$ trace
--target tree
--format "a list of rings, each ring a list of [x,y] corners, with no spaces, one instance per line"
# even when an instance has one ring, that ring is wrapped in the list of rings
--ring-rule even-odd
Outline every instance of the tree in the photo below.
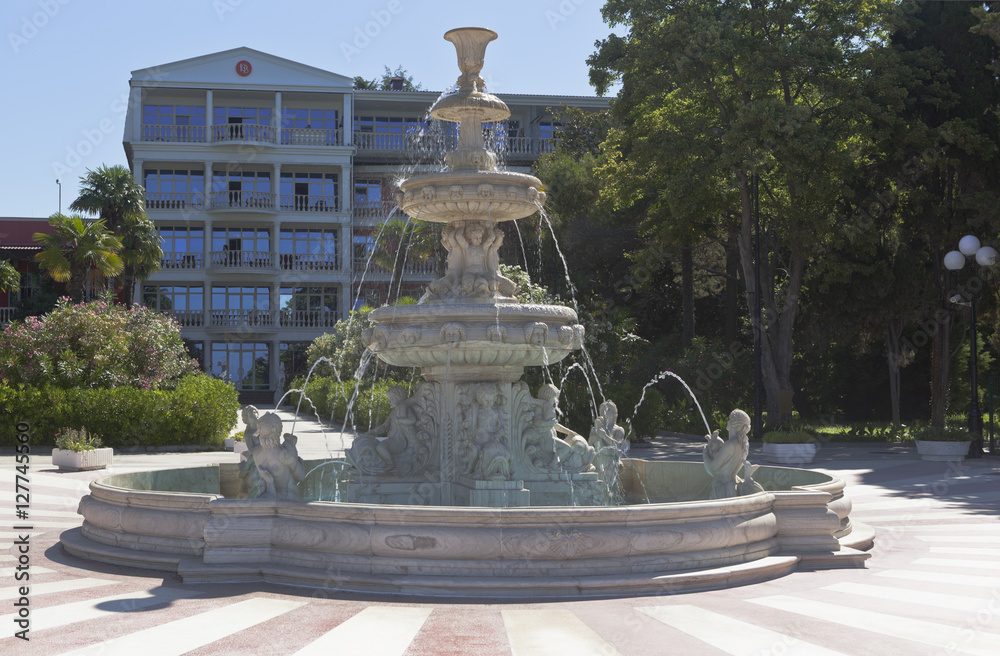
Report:
[[[381,78],[373,78],[369,80],[361,76],[354,76],[354,88],[361,90],[392,90],[392,78],[402,78],[402,91],[423,91],[422,84],[413,82],[413,76],[407,74],[407,71],[400,65],[393,71],[387,66],[384,67],[384,72]]]
[[[120,240],[107,232],[104,220],[88,221],[77,215],[69,216],[57,213],[50,216],[49,223],[54,229],[52,234],[36,233],[32,238],[44,248],[36,257],[40,265],[54,281],[67,283],[68,296],[75,302],[82,302],[87,281],[103,282],[104,278],[121,274],[124,264],[118,253],[122,246]]]
[[[0,291],[9,292],[19,289],[20,283],[20,275],[9,261],[5,260],[0,260]]]
[[[124,266],[122,280],[123,296],[126,304],[130,304],[134,296],[135,286],[139,280],[143,280],[159,270],[163,253],[159,236],[154,223],[143,215],[127,218],[120,233],[122,245],[121,255]]]
[[[128,168],[122,165],[102,166],[95,170],[89,170],[81,179],[81,192],[77,199],[70,205],[70,209],[97,216],[104,221],[109,230],[122,241],[122,257],[124,264],[122,285],[125,304],[131,304],[136,282],[150,275],[159,269],[159,263],[162,256],[160,241],[153,224],[145,215],[145,190],[136,180]]]
[[[846,183],[856,173],[848,144],[865,128],[874,109],[865,94],[874,58],[884,40],[892,3],[887,0],[797,0],[781,3],[697,0],[609,0],[602,11],[608,24],[628,27],[627,36],[610,35],[590,58],[592,84],[603,94],[617,80],[623,85],[612,108],[623,127],[613,131],[606,145],[613,162],[607,167],[607,193],[620,207],[645,204],[650,242],[690,245],[705,231],[735,232],[748,307],[755,307],[754,192],[758,184],[762,225],[761,289],[765,318],[760,326],[751,311],[751,323],[761,333],[763,373],[769,424],[787,421],[791,416],[779,412],[779,391],[792,388],[793,333],[809,260],[821,254],[838,228],[834,209]]]

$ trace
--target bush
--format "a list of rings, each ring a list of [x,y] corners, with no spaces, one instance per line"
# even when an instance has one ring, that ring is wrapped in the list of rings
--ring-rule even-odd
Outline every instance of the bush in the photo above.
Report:
[[[0,446],[15,446],[16,426],[19,422],[28,422],[33,445],[54,445],[55,437],[64,427],[86,428],[89,433],[100,435],[106,446],[117,447],[201,444],[219,446],[235,424],[239,405],[236,390],[231,384],[203,375],[183,377],[173,390],[145,390],[128,387],[105,389],[63,389],[55,386],[39,387],[23,385],[13,386],[0,382]]]
[[[54,310],[45,316],[12,322],[0,335],[0,382],[40,387],[102,389],[126,386],[142,389],[171,388],[183,377],[198,370],[197,364],[187,353],[176,322],[165,316],[139,306],[124,307],[100,301],[73,305],[65,298],[59,300]]]
[[[88,450],[94,450],[103,446],[100,436],[89,433],[84,429],[63,428],[56,436],[55,442],[58,449],[78,452]]]
[[[391,409],[388,399],[387,392],[390,386],[403,384],[395,380],[364,381],[358,390],[358,382],[353,379],[339,382],[334,378],[327,376],[317,376],[313,374],[305,391],[308,400],[303,399],[299,407],[299,393],[293,393],[288,396],[288,403],[306,413],[310,414],[315,410],[321,419],[344,422],[347,415],[347,405],[351,403],[351,419],[348,423],[363,431],[385,422]],[[292,388],[300,389],[304,380],[298,379],[292,382]]]
[[[787,431],[771,431],[763,434],[762,439],[763,443],[780,444],[800,444],[815,443],[817,440],[812,434],[805,430],[789,430]]]
[[[913,439],[923,441],[970,441],[972,438],[968,430],[963,428],[937,428],[930,426],[925,426],[912,431]]]

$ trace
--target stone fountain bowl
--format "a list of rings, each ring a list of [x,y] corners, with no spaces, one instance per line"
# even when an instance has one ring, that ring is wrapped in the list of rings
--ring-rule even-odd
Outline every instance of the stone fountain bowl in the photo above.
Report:
[[[731,499],[706,500],[711,480],[700,463],[630,461],[623,468],[626,497],[635,500],[647,494],[654,502],[612,507],[556,507],[500,508],[381,505],[315,501],[308,502],[237,498],[239,467],[235,463],[185,469],[119,474],[94,481],[79,507],[84,525],[61,534],[62,545],[71,554],[97,561],[177,572],[185,582],[261,581],[380,593],[491,598],[583,597],[666,594],[747,584],[788,574],[796,568],[862,567],[875,534],[867,527],[850,522],[851,505],[841,479],[819,472],[781,467],[760,467],[755,476],[768,491]]]
[[[519,377],[521,368],[528,366],[541,366],[558,362],[583,345],[584,327],[575,323],[577,316],[573,309],[562,306],[508,303],[456,303],[450,304],[392,306],[375,309],[368,317],[378,325],[364,331],[361,341],[384,361],[395,366],[437,368],[443,373],[445,367],[454,366],[457,381],[463,368],[491,368],[508,368]]]
[[[505,171],[454,171],[420,175],[409,178],[400,185],[401,191],[397,200],[402,211],[412,217],[431,222],[448,222],[461,220],[484,219],[496,222],[520,219],[534,214],[545,201],[545,193],[541,191],[542,185],[540,180],[531,175]]]

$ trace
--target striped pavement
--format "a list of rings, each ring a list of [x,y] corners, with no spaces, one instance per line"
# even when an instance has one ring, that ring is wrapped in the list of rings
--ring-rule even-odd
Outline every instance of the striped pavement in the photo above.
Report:
[[[22,581],[17,580],[19,553],[12,543],[19,533],[7,500],[0,507],[0,559],[0,654],[51,656],[63,654],[135,655],[316,654],[375,656],[579,655],[630,656],[670,654],[753,656],[1000,655],[1000,459],[963,463],[959,475],[943,463],[922,463],[914,457],[874,456],[851,444],[814,465],[847,478],[856,520],[874,525],[878,533],[872,558],[865,569],[804,571],[752,586],[675,596],[521,603],[382,597],[262,584],[181,584],[175,575],[86,562],[65,554],[58,545],[58,533],[81,523],[72,511],[95,473],[60,474],[41,466],[31,475],[30,643],[14,638]],[[144,460],[159,466],[177,466],[175,456],[156,463],[151,456],[135,456],[124,465],[137,469]],[[13,477],[0,474],[0,499],[13,499]],[[0,456],[0,467],[11,471],[13,458]]]

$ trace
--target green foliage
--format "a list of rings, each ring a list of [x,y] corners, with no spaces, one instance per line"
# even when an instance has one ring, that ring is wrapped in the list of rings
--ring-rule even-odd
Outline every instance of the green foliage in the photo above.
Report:
[[[20,275],[9,261],[5,260],[0,260],[0,291],[14,291],[19,288],[20,280]]]
[[[969,441],[972,439],[968,429],[948,427],[941,428],[930,426],[925,426],[913,431],[912,439],[922,441],[946,441],[950,442],[959,441]]]
[[[55,443],[57,448],[61,450],[69,450],[78,452],[88,450],[92,450],[102,447],[103,443],[100,436],[90,433],[84,428],[79,429],[69,428],[62,428],[56,435]]]
[[[77,302],[82,301],[87,280],[102,284],[105,277],[118,275],[125,267],[119,253],[122,247],[121,241],[107,231],[104,220],[88,221],[78,216],[67,216],[57,213],[49,217],[49,223],[53,228],[53,233],[36,233],[32,238],[44,249],[35,256],[39,264],[54,281],[66,282],[70,298]]]
[[[75,305],[62,298],[53,311],[41,318],[33,317],[9,324],[0,335],[0,381],[36,386],[52,385],[63,388],[107,388],[125,386],[146,389],[174,387],[182,377],[198,370],[197,363],[189,357],[180,336],[179,327],[172,319],[139,306],[126,308],[99,301]]]
[[[330,376],[312,376],[305,390],[306,398],[299,403],[301,394],[295,393],[289,394],[288,403],[302,412],[308,414],[315,412],[321,419],[345,422],[348,416],[348,407],[350,404],[350,425],[355,426],[360,430],[367,430],[384,422],[391,411],[387,393],[389,388],[400,383],[394,380],[365,381],[359,386],[356,380],[348,380],[341,382]],[[296,389],[301,389],[304,379],[296,379],[291,386]]]
[[[200,374],[183,377],[173,390],[138,389],[130,387],[103,389],[64,389],[52,386],[9,385],[0,381],[0,446],[14,446],[16,438],[15,426],[20,422],[28,422],[34,444],[53,444],[56,436],[66,426],[86,426],[89,433],[101,436],[106,446],[118,448],[137,446],[156,447],[170,445],[202,445],[219,446],[235,424],[239,406],[237,392],[231,384]]]
[[[402,88],[403,91],[423,91],[421,83],[413,83],[413,75],[408,75],[406,70],[400,64],[395,70],[391,70],[388,66],[384,66],[384,72],[381,78],[376,77],[369,80],[361,76],[354,76],[354,88],[362,90],[391,90],[392,80],[393,77],[398,77],[403,79]]]

